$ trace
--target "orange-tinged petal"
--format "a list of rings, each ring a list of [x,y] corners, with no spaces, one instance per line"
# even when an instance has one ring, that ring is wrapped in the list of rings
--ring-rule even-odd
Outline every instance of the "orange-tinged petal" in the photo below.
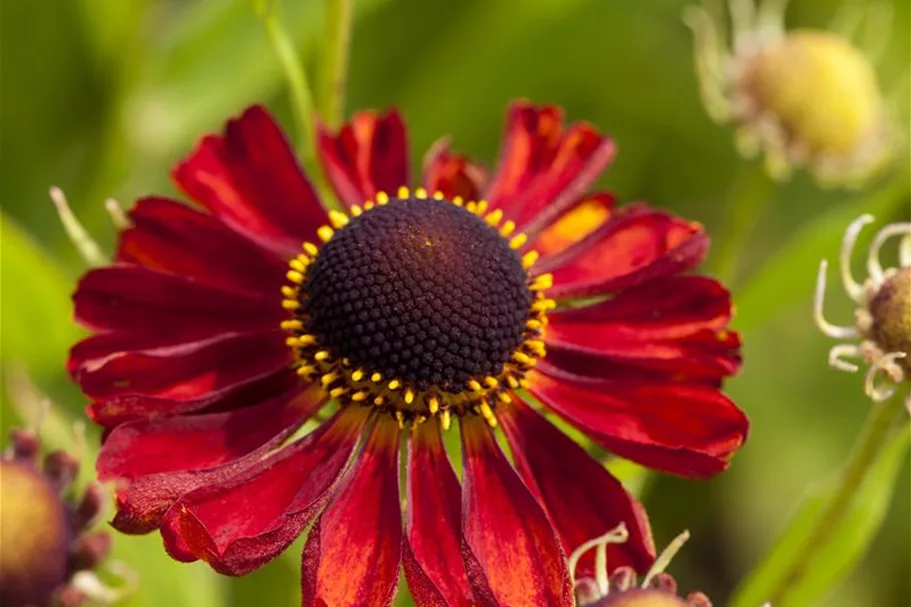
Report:
[[[463,451],[463,523],[464,547],[477,562],[485,578],[475,577],[471,579],[479,603],[486,604],[484,597],[491,596],[495,605],[550,607],[571,607],[574,603],[565,557],[558,538],[545,513],[511,466],[497,444],[487,423],[479,417],[468,416],[460,419]]]
[[[314,525],[304,550],[302,569],[303,605],[326,607],[383,607],[392,603],[395,593],[401,556],[402,532],[399,493],[399,431],[397,423],[385,416],[377,419],[355,463],[342,479],[328,506]]]

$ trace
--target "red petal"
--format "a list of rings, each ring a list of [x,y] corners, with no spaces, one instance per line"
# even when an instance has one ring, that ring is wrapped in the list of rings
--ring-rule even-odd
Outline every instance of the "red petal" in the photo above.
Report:
[[[460,486],[448,458],[436,423],[419,424],[412,434],[409,449],[407,485],[407,540],[404,547],[404,568],[412,594],[418,607],[468,607],[474,604],[467,574],[462,564],[460,523],[461,519]]]
[[[510,108],[505,129],[503,145],[494,178],[485,196],[493,209],[502,209],[507,218],[515,221],[519,229],[533,236],[569,208],[598,177],[614,157],[614,144],[610,139],[602,136],[590,125],[582,123],[563,128],[561,111],[553,106],[535,106],[522,102]]]
[[[631,535],[626,543],[610,545],[607,552],[610,571],[622,566],[629,566],[642,573],[646,572],[654,560],[655,551],[647,518],[642,507],[607,470],[576,444],[516,397],[517,405],[497,408],[498,419],[502,422],[518,472],[543,505],[560,534],[566,554],[570,554],[583,543],[606,533],[623,521]],[[593,557],[584,558],[575,574],[577,579],[583,573],[590,578],[593,571]]]
[[[133,352],[116,353],[78,371],[76,377],[84,393],[94,399],[102,400],[131,395],[141,395],[179,401],[192,400],[223,388],[243,383],[247,380],[277,371],[291,364],[293,355],[285,343],[286,333],[279,329],[269,332],[233,335],[225,334],[212,339],[179,346]]]
[[[491,596],[497,605],[546,607],[575,605],[565,558],[559,541],[544,512],[510,465],[484,421],[476,417],[465,417],[460,420],[463,452],[463,544],[480,565],[487,582],[477,577],[469,578],[478,598]]]
[[[618,455],[649,467],[684,476],[709,477],[725,469],[731,456],[745,441],[748,429],[748,420],[732,401],[719,391],[705,385],[591,380],[559,371],[543,363],[527,376],[530,383],[529,390],[552,410],[608,449]]]
[[[543,258],[564,250],[587,236],[609,220],[612,215],[616,199],[610,192],[596,192],[579,198],[547,227],[542,230],[534,241],[529,244],[527,248],[536,250]]]
[[[632,365],[659,372],[678,379],[716,380],[734,373],[740,366],[739,338],[725,329],[731,318],[732,306],[729,292],[719,283],[711,279],[697,276],[678,276],[655,281],[619,293],[611,299],[589,306],[559,310],[549,316],[550,323],[546,336],[548,347],[548,362],[578,375],[622,379],[627,366]],[[612,361],[621,363],[625,366],[618,369],[611,366]]]
[[[302,241],[315,241],[317,229],[327,222],[327,217],[313,188],[302,172],[280,128],[262,106],[252,106],[239,117],[228,122],[223,136],[212,135],[205,137],[190,156],[175,167],[173,177],[179,187],[191,197],[234,228],[267,248],[287,256],[294,255]]]
[[[458,196],[467,201],[475,201],[480,199],[483,190],[489,178],[488,172],[485,167],[472,161],[466,156],[459,154],[451,153],[447,139],[441,139],[432,146],[425,156],[423,171],[423,184],[430,193],[440,191],[449,201]]]
[[[708,246],[708,239],[698,224],[689,223],[662,212],[650,211],[643,207],[634,207],[616,215],[613,219],[581,241],[558,254],[542,259],[535,267],[536,273],[552,272],[555,286],[547,292],[549,296],[560,299],[592,296],[631,287],[654,279],[673,275],[696,266],[704,259]]]
[[[235,411],[130,422],[114,428],[105,440],[96,464],[99,480],[120,480],[117,491],[118,511],[113,523],[117,529],[130,533],[143,533],[157,527],[163,514],[179,496],[203,485],[221,481],[254,464],[288,437],[322,405],[321,391],[315,387],[303,391],[296,384],[288,392],[263,403]]]
[[[138,201],[129,214],[133,226],[122,232],[115,261],[133,263],[175,274],[203,283],[232,290],[244,289],[258,295],[275,293],[286,280],[284,276],[287,269],[285,262],[225,225],[222,221],[211,215],[197,211],[185,205],[163,198],[145,198]]]
[[[402,538],[399,490],[399,430],[395,422],[387,418],[379,418],[376,423],[354,465],[346,474],[327,507],[313,527],[304,550],[302,568],[302,584],[303,604],[331,607],[373,607],[388,606],[394,598],[401,555]]]
[[[228,383],[217,389],[205,392],[195,398],[180,400],[150,396],[129,394],[91,403],[87,408],[87,413],[94,422],[105,427],[111,427],[124,422],[145,418],[154,418],[205,411],[210,412],[232,410],[265,400],[281,393],[297,382],[297,376],[290,367],[283,365],[277,369],[270,369],[259,375],[246,375],[235,383]]]
[[[165,331],[172,334],[186,332],[191,335],[212,334],[228,331],[245,332],[274,329],[288,315],[281,307],[279,293],[267,293],[257,297],[243,292],[220,289],[197,283],[182,277],[137,266],[120,265],[90,270],[80,281],[73,297],[76,319],[83,325],[96,330],[118,330],[140,333]]]
[[[328,492],[349,460],[365,424],[366,414],[361,409],[346,408],[311,434],[263,459],[221,484],[204,486],[181,497],[168,511],[163,520],[161,529],[166,548],[172,556],[181,560],[203,559],[220,572],[232,575],[242,575],[259,567],[279,554],[300,534],[328,497]]]
[[[368,200],[372,200],[378,191],[383,191],[393,196],[400,186],[407,186],[410,182],[409,155],[406,128],[401,116],[397,111],[390,111],[383,116],[373,112],[361,112],[354,115],[350,123],[343,124],[337,134],[333,135],[322,124],[318,128],[318,153],[325,172],[338,197],[346,206],[361,205]]]

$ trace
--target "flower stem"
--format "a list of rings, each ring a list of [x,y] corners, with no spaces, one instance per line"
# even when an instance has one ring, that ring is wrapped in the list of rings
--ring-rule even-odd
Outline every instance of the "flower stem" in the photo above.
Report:
[[[816,523],[804,545],[792,561],[769,598],[772,605],[787,605],[786,598],[810,568],[821,549],[825,547],[841,524],[869,470],[876,460],[877,456],[884,445],[894,422],[904,410],[900,398],[894,398],[873,405],[862,432],[856,443],[842,472],[837,488],[827,503],[823,505]]]
[[[721,281],[730,284],[735,282],[742,252],[763,207],[774,189],[774,184],[758,163],[750,162],[742,166],[730,190],[724,221],[724,235],[716,247],[714,255],[714,267],[715,273]]]
[[[322,118],[331,126],[337,126],[344,115],[352,20],[352,0],[326,0],[324,57],[318,89],[318,107]]]
[[[255,0],[255,8],[263,24],[270,42],[283,69],[289,85],[294,116],[299,130],[298,152],[304,165],[311,175],[315,174],[315,131],[313,121],[313,97],[310,90],[305,71],[292,41],[282,26],[274,6],[276,0]]]

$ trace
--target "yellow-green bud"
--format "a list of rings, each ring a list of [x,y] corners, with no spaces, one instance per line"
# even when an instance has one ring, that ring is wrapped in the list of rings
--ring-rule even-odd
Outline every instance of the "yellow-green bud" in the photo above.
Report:
[[[794,30],[778,41],[762,49],[750,62],[745,74],[744,85],[749,88],[761,109],[777,118],[791,140],[806,147],[808,153],[838,156],[849,156],[878,136],[883,119],[883,103],[872,66],[865,56],[845,39],[829,32],[806,30]]]
[[[54,591],[65,583],[68,575],[69,544],[72,538],[66,505],[50,482],[39,470],[17,462],[0,459],[0,555],[0,604],[11,607],[19,607],[48,604]]]

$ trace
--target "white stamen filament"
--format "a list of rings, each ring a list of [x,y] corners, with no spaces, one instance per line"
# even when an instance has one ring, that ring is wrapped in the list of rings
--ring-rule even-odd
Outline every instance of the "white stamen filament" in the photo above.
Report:
[[[904,378],[904,374],[901,368],[895,362],[896,359],[907,357],[905,352],[893,352],[882,356],[871,365],[867,372],[865,380],[865,390],[868,396],[876,402],[881,402],[888,399],[895,394],[899,384]],[[876,386],[876,377],[881,370],[892,381],[884,386]]]
[[[104,203],[113,224],[116,229],[123,230],[130,228],[132,224],[116,200],[112,198],[108,198]]]
[[[859,333],[855,327],[841,327],[828,323],[823,316],[823,305],[826,287],[826,281],[827,261],[822,259],[818,275],[816,290],[814,298],[814,307],[813,312],[814,320],[819,328],[825,335],[837,339],[847,339],[859,337]]]
[[[667,567],[676,554],[690,537],[689,531],[685,530],[674,539],[657,558],[650,569],[645,576],[641,585],[642,588],[647,588],[655,576],[663,572]]]
[[[100,248],[91,236],[74,215],[62,190],[55,186],[50,188],[49,194],[55,206],[62,224],[68,236],[86,263],[90,266],[101,266],[107,261]]]
[[[880,251],[887,240],[893,236],[904,235],[906,239],[911,239],[911,223],[897,223],[886,226],[877,233],[870,248],[867,263],[868,271],[870,278],[877,287],[881,285],[885,277],[883,268],[880,259]],[[900,250],[900,258],[904,255]],[[904,248],[904,238],[901,246]]]
[[[874,217],[868,214],[864,214],[851,223],[846,230],[842,244],[840,256],[841,274],[845,290],[850,298],[856,302],[861,302],[863,298],[864,290],[863,286],[855,281],[851,272],[851,262],[853,251],[858,235],[865,225],[874,221]]]
[[[608,588],[606,585],[602,587],[602,575],[605,585],[607,581],[606,550],[607,544],[625,543],[629,537],[629,533],[625,523],[621,523],[603,535],[587,541],[582,544],[573,551],[567,562],[569,571],[572,578],[574,580],[579,561],[585,553],[594,548],[604,549],[603,563],[599,563],[600,558],[598,553],[596,553],[596,573],[599,588],[602,592],[602,595],[607,593]]]
[[[861,353],[860,349],[857,345],[851,344],[840,344],[831,348],[828,361],[830,366],[837,369],[848,372],[857,372],[859,368],[856,364],[843,360],[843,357],[860,357]]]

